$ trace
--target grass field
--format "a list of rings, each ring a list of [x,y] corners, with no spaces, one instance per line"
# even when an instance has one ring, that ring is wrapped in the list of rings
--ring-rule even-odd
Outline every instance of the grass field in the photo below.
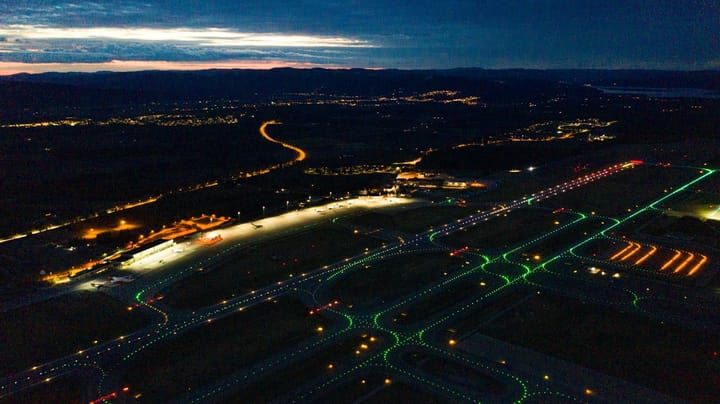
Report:
[[[390,380],[391,375],[375,372],[359,377],[353,378],[343,383],[336,384],[326,392],[322,392],[315,397],[313,401],[325,403],[353,403],[365,397],[369,398],[381,389],[386,388],[385,380]]]
[[[591,236],[611,224],[606,221],[598,218],[589,218],[562,230],[549,236],[510,254],[509,259],[513,261],[516,260],[523,263],[538,263],[560,253]]]
[[[493,251],[504,250],[523,241],[531,239],[557,227],[573,220],[573,216],[566,214],[553,214],[552,211],[540,209],[518,209],[465,229],[441,238],[442,243],[461,246],[466,245],[486,251]]]
[[[271,373],[257,380],[242,388],[227,401],[231,402],[268,402],[274,399],[276,400],[308,383],[324,377],[330,378],[343,372],[384,346],[383,338],[365,334],[360,337],[349,337],[321,348],[315,353],[309,357],[293,363],[286,367]]]
[[[644,205],[663,196],[668,192],[700,175],[696,170],[676,168],[665,168],[653,166],[642,165],[599,180],[587,185],[559,194],[543,204],[550,207],[566,207],[587,213],[594,212],[601,215],[622,217]]]
[[[292,276],[297,276],[373,248],[378,247],[381,243],[376,239],[360,234],[354,234],[352,230],[328,225],[303,233],[264,242],[241,252],[212,267],[207,268],[173,285],[165,292],[167,296],[165,303],[173,307],[182,308],[197,308],[213,304],[270,284],[288,279]]]
[[[456,386],[476,392],[481,397],[487,399],[488,396],[499,396],[506,392],[504,385],[499,381],[493,377],[483,372],[477,370],[462,363],[450,360],[436,355],[418,351],[410,351],[403,354],[403,359],[414,367],[430,374],[435,378],[439,379],[448,384]]]
[[[670,324],[581,302],[575,299],[547,294],[539,294],[483,327],[481,332],[497,338],[537,350],[684,399],[700,402],[714,401],[720,394],[720,364],[713,352],[717,352],[720,336],[686,329]]]
[[[78,351],[92,346],[96,343],[116,338],[149,325],[149,318],[139,311],[128,311],[126,306],[102,293],[92,292],[82,292],[63,296],[8,312],[0,313],[0,331],[4,348],[0,350],[0,376],[22,370]]]
[[[517,286],[509,288],[505,289],[497,295],[491,297],[466,311],[450,313],[454,316],[446,325],[444,330],[440,331],[437,336],[438,341],[442,344],[447,344],[450,339],[458,341],[465,337],[474,333],[486,322],[492,319],[504,310],[513,305],[523,301],[537,292],[528,288]]]
[[[63,377],[54,379],[49,382],[40,384],[16,394],[10,397],[0,398],[0,403],[30,404],[41,403],[78,403],[82,402],[83,396],[82,392],[83,390],[80,381],[71,377]]]
[[[484,280],[492,277],[485,274],[472,274],[463,279],[452,284],[440,291],[431,295],[421,298],[391,313],[392,323],[401,326],[410,326],[415,325],[430,318],[436,314],[440,313],[464,300],[476,295],[497,282],[498,281]]]
[[[344,276],[331,286],[327,294],[330,298],[339,300],[345,305],[351,306],[356,309],[365,309],[389,302],[409,294],[440,280],[458,270],[464,259],[459,257],[451,257],[446,253],[438,252],[395,257],[369,264]]]
[[[163,401],[190,391],[195,388],[239,370],[252,362],[274,353],[296,345],[318,334],[317,327],[328,327],[329,321],[319,316],[310,316],[306,307],[298,301],[290,298],[280,298],[273,301],[269,301],[200,327],[165,343],[152,348],[137,358],[125,373],[124,383],[143,394],[143,400],[147,402]]]
[[[442,205],[438,204],[437,206],[423,207],[412,209],[399,211],[394,214],[371,212],[343,219],[345,223],[358,225],[369,228],[382,228],[386,230],[393,230],[411,233],[418,233],[426,231],[431,227],[441,225],[455,220],[462,217],[475,213],[478,209],[470,207],[460,207],[453,205]]]
[[[667,237],[670,240],[676,239],[687,240],[715,248],[720,248],[720,221],[716,220],[704,220],[689,216],[684,216],[680,217],[664,215],[649,223],[641,232],[655,236]]]
[[[443,397],[414,385],[401,382],[390,382],[392,383],[380,389],[368,398],[370,402],[383,403],[392,403],[409,402],[417,404],[446,404],[455,403],[456,401],[452,399]]]

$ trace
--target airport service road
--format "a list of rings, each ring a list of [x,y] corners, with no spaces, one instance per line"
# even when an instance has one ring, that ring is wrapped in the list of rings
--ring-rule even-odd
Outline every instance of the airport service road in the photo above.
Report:
[[[288,280],[267,286],[217,305],[180,316],[171,316],[143,300],[149,293],[162,288],[181,277],[176,270],[166,272],[162,267],[176,265],[164,259],[161,265],[158,259],[156,267],[146,262],[147,275],[137,282],[139,290],[135,296],[138,302],[159,312],[164,319],[156,325],[113,341],[109,341],[78,353],[5,378],[0,381],[0,396],[10,394],[84,366],[108,370],[133,358],[145,349],[161,342],[174,335],[182,333],[213,320],[236,312],[273,297],[290,293],[307,286],[330,281],[341,274],[356,269],[365,262],[382,259],[394,255],[400,248],[410,249],[431,243],[438,234],[454,232],[510,210],[534,203],[632,167],[632,163],[622,163],[569,181],[497,207],[450,223],[437,230],[427,231],[401,243],[391,244]],[[193,254],[199,250],[188,249],[187,254],[179,253],[175,259],[178,266],[191,273],[204,265],[211,265],[213,260],[233,252],[226,249],[233,245],[242,245],[243,241],[263,232],[281,234],[288,227],[304,226],[303,213],[311,223],[324,213],[313,208],[301,213],[291,213],[275,218],[267,218],[250,225],[240,225],[219,231],[225,240],[209,249],[214,255],[203,254],[196,258]],[[420,331],[419,335],[404,335],[380,326],[377,316],[373,319],[367,319],[356,322],[364,327],[375,327],[394,336],[398,342],[395,347],[411,343],[425,344],[423,334],[444,321],[437,322]],[[519,380],[515,397],[526,397],[528,387]],[[114,386],[101,386],[99,393],[111,392]],[[385,362],[376,357],[373,363],[380,364]],[[156,278],[148,275],[154,272],[161,274]],[[311,395],[318,390],[313,388],[307,393]],[[385,363],[394,369],[396,365]],[[368,200],[368,204],[379,203]],[[332,209],[345,209],[337,206]],[[360,203],[353,201],[354,206]],[[386,201],[389,205],[395,202]]]

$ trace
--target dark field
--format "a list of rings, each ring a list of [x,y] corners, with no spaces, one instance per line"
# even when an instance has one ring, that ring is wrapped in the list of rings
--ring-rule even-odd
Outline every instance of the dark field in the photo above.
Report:
[[[403,359],[414,367],[421,370],[446,383],[470,390],[474,392],[480,397],[487,400],[488,396],[497,398],[505,392],[505,386],[498,380],[492,376],[486,373],[473,368],[465,364],[440,356],[423,352],[415,352],[411,351],[403,354]]]
[[[30,404],[43,403],[80,403],[83,399],[83,389],[79,382],[72,376],[53,379],[48,382],[40,384],[12,396],[0,398],[0,403]]]
[[[321,317],[309,315],[306,307],[298,301],[287,298],[280,298],[273,301],[266,302],[199,328],[161,345],[151,348],[138,357],[125,374],[124,381],[135,391],[140,391],[144,402],[155,402],[168,399],[191,391],[192,389],[242,369],[253,361],[261,359],[273,353],[295,346],[317,334],[316,327],[321,326],[327,329],[329,321]]]
[[[405,296],[442,279],[458,270],[463,258],[451,257],[444,253],[426,253],[395,257],[367,264],[367,267],[361,267],[346,275],[339,277],[326,294],[331,297],[339,300],[345,305],[351,305],[355,309],[365,309],[377,306]]]
[[[465,229],[441,238],[441,242],[453,245],[466,245],[486,251],[502,251],[521,242],[532,239],[569,222],[575,219],[574,215],[569,215],[565,213],[553,214],[551,210],[539,209],[518,209]]]
[[[498,281],[484,280],[492,277],[482,273],[468,275],[464,278],[440,289],[440,291],[427,296],[422,297],[409,304],[405,305],[390,313],[392,323],[401,326],[420,326],[425,321],[455,305],[480,293],[497,284]]]
[[[95,341],[100,343],[140,329],[150,324],[149,319],[139,311],[128,311],[126,306],[100,292],[82,292],[74,295],[67,295],[8,312],[0,313],[0,328],[6,348],[0,349],[0,375],[16,372],[42,363],[95,345]]]
[[[363,337],[348,337],[317,349],[316,353],[309,357],[302,359],[250,383],[246,386],[239,389],[237,393],[228,399],[231,402],[243,401],[248,402],[266,402],[279,399],[310,382],[324,377],[329,378],[340,374],[361,360],[374,353],[380,348],[384,346],[383,339],[365,334]],[[361,344],[367,345],[368,349],[362,349]],[[355,352],[361,350],[360,356]]]
[[[386,214],[373,212],[344,219],[345,223],[362,226],[370,230],[380,228],[387,230],[394,230],[412,233],[418,233],[426,231],[433,226],[441,225],[476,212],[477,208],[467,207],[459,207],[452,205],[439,205],[430,207],[424,207],[408,210],[401,211],[393,214]]]
[[[216,266],[208,268],[174,284],[167,292],[166,304],[180,308],[198,308],[246,293],[263,286],[288,279],[292,276],[298,276],[348,257],[362,253],[367,248],[371,249],[381,245],[378,240],[359,234],[354,234],[351,230],[328,225],[305,232],[265,242],[248,248],[221,263]]]
[[[621,217],[635,211],[637,207],[657,199],[664,195],[666,190],[670,191],[694,178],[700,175],[697,170],[682,168],[667,168],[643,165],[633,168],[596,181],[589,185],[560,194],[545,203],[549,207],[567,207],[587,213],[595,212],[600,215]]]
[[[480,331],[491,336],[559,357],[651,388],[684,399],[701,402],[713,401],[720,393],[720,368],[713,354],[718,348],[719,336],[685,329],[671,324],[665,324],[629,313],[624,313],[589,304],[571,298],[542,294],[534,297],[483,327]]]

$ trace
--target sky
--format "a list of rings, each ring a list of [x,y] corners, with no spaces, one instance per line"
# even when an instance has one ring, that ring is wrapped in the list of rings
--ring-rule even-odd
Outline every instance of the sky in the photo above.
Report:
[[[173,69],[302,67],[436,69],[464,67],[497,68],[630,68],[683,70],[720,69],[720,1],[712,0],[349,0],[231,0],[170,0],[154,1],[132,0],[1,0],[0,5],[0,76],[20,72]]]

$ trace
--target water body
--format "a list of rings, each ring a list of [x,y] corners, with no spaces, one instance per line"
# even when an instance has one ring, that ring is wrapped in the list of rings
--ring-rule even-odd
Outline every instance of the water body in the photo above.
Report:
[[[663,88],[641,87],[615,87],[597,86],[596,88],[606,94],[639,95],[656,98],[692,98],[715,99],[720,99],[720,92],[712,90],[695,88]]]

